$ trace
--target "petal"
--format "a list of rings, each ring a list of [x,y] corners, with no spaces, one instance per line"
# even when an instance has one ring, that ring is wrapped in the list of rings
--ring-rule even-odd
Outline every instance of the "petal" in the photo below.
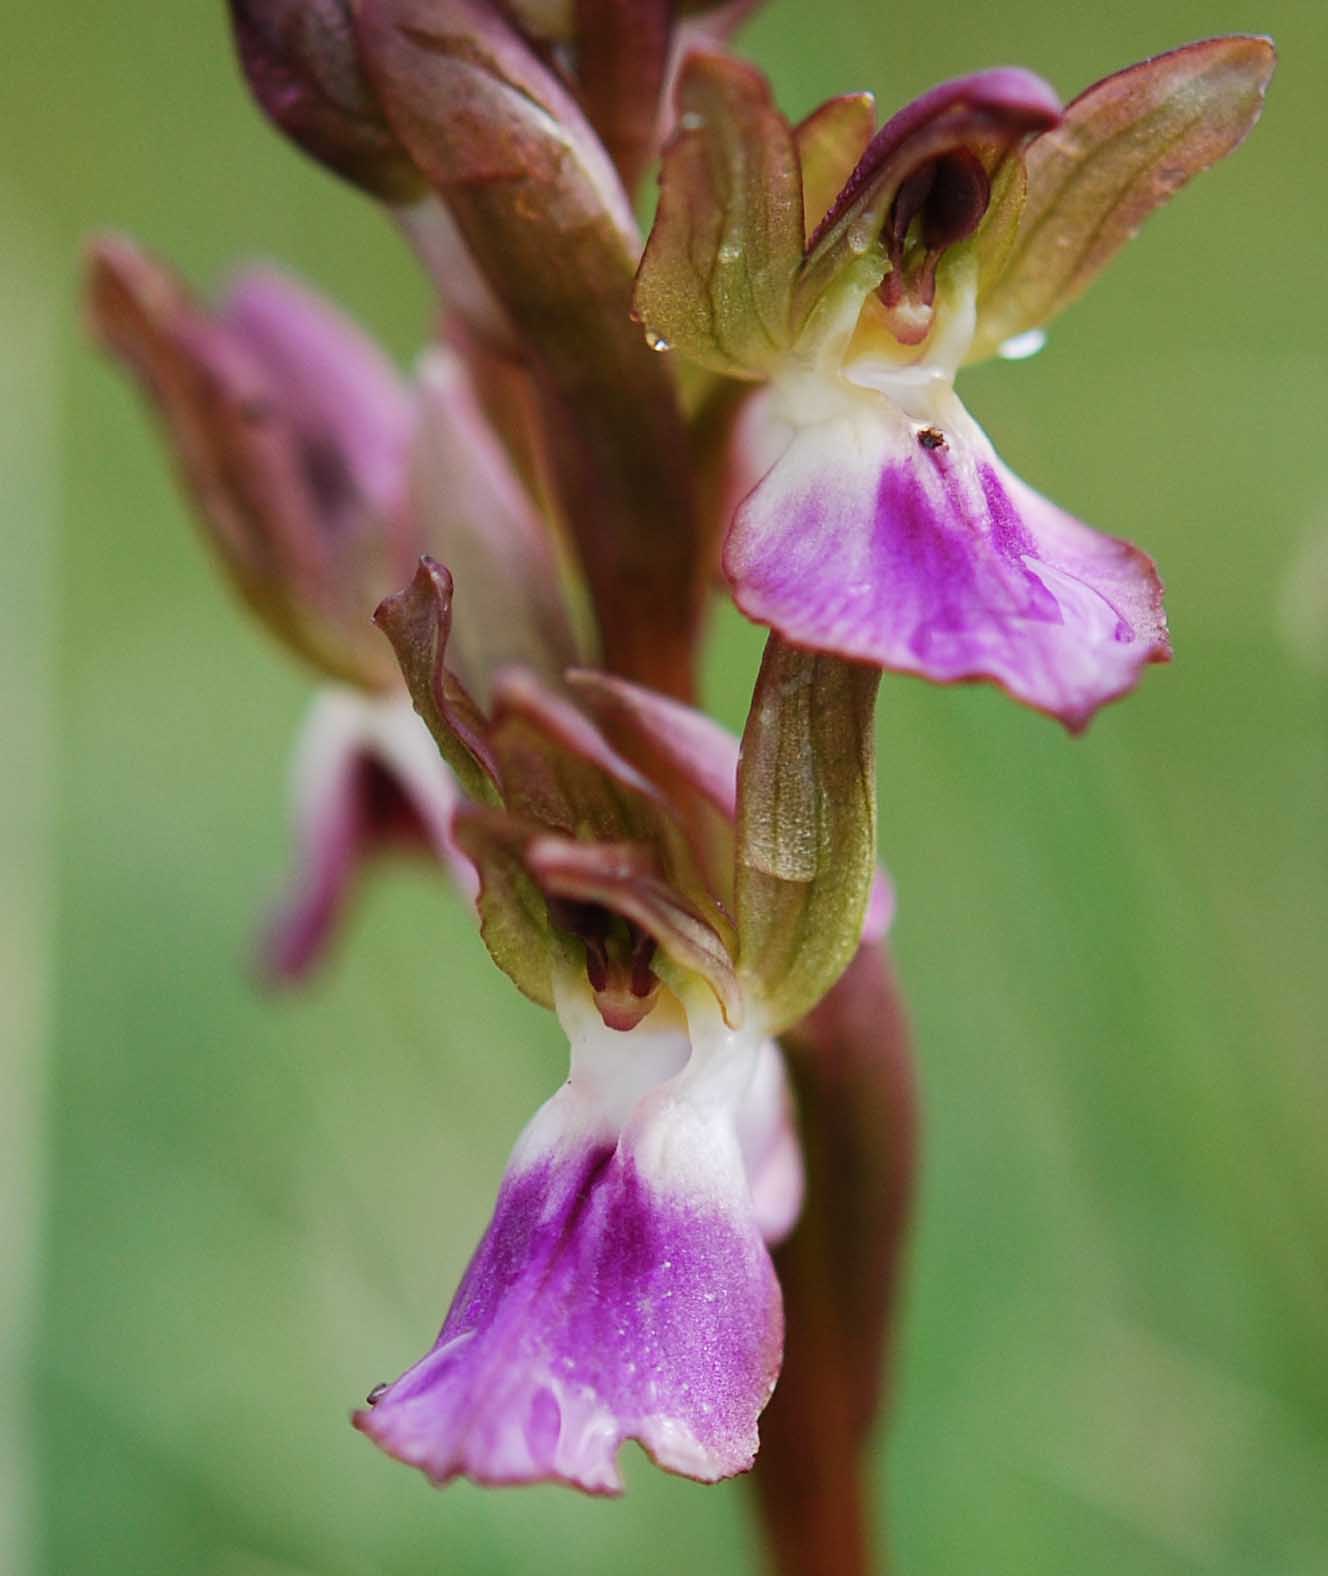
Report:
[[[586,994],[562,988],[559,1007],[574,1045],[570,1080],[533,1120],[514,1151],[490,1227],[475,1254],[432,1352],[356,1414],[354,1424],[397,1458],[419,1467],[440,1485],[462,1474],[484,1484],[557,1480],[595,1494],[621,1491],[617,1457],[622,1442],[635,1438],[664,1468],[705,1482],[749,1469],[757,1447],[757,1419],[774,1386],[783,1341],[780,1293],[753,1211],[734,1115],[755,1074],[760,1046],[726,1033],[703,1013],[704,1033],[654,1014],[626,1039],[602,1027]]]
[[[566,675],[575,695],[590,710],[616,748],[661,792],[688,833],[712,892],[730,909],[732,902],[738,740],[705,714],[615,676],[596,671],[577,670]]]
[[[989,69],[937,85],[897,112],[869,142],[853,172],[822,221],[809,246],[809,255],[817,251],[822,240],[836,233],[866,210],[887,203],[908,175],[939,152],[967,140],[1013,142],[1020,137],[1056,125],[1061,115],[1060,101],[1052,88],[1041,78],[1019,67]]]
[[[752,1198],[755,1219],[767,1244],[775,1247],[789,1235],[800,1216],[805,1192],[804,1164],[784,1057],[777,1042],[768,1039],[761,1047],[754,1079],[737,1115],[737,1132]]]
[[[319,694],[302,729],[293,762],[291,784],[294,861],[286,892],[260,946],[259,969],[275,983],[295,983],[320,962],[334,939],[362,869],[377,853],[395,847],[419,850],[439,861],[465,895],[473,899],[478,886],[474,868],[454,841],[451,823],[460,797],[454,777],[439,757],[426,729],[403,697],[370,698],[349,689],[329,688]]]
[[[1078,297],[1121,246],[1137,232],[1146,218],[1192,178],[1238,147],[1258,120],[1276,56],[1270,39],[1236,35],[1187,45],[1118,72],[1088,89],[1068,106],[1061,124],[1033,142],[1027,153],[1028,189],[1012,252],[999,278],[980,301],[978,331],[968,360],[981,360],[1007,340],[1042,325]]]
[[[737,513],[726,545],[725,568],[743,612],[802,645],[943,682],[988,680],[1078,732],[1101,706],[1133,689],[1145,664],[1170,658],[1160,582],[1151,560],[1128,543],[1095,533],[1036,494],[1007,470],[953,393],[936,391],[929,406],[935,421],[914,421],[884,396],[868,394],[799,431],[777,464]]]
[[[505,670],[494,684],[493,722],[488,738],[499,766],[507,807],[516,815],[571,838],[610,843],[645,844],[658,857],[660,873],[728,944],[731,930],[718,896],[707,886],[700,849],[695,846],[684,818],[677,813],[661,791],[610,745],[593,720],[522,670]]]
[[[895,214],[895,201],[910,178],[949,155],[967,151],[978,159],[989,179],[1024,139],[1057,123],[1061,112],[1058,97],[1042,79],[1020,68],[998,68],[939,84],[896,113],[872,138],[844,186],[809,239],[795,294],[794,318],[799,329],[834,282],[849,273],[878,239],[900,262],[899,254],[913,213]],[[893,216],[897,234],[884,233]]]
[[[744,1015],[743,996],[734,972],[728,941],[657,872],[651,850],[635,845],[578,842],[568,838],[544,836],[533,840],[524,854],[527,868],[546,895],[597,906],[628,921],[652,939],[675,966],[704,979],[714,993],[730,1026],[739,1027]],[[600,1012],[619,1030],[624,1024],[612,1020],[602,999]]]

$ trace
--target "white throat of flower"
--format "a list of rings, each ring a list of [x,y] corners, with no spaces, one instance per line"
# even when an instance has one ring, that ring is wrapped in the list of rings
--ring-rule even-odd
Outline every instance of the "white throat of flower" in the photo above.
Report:
[[[792,355],[773,377],[777,413],[796,429],[852,412],[873,395],[884,395],[914,422],[924,425],[947,418],[952,408],[954,379],[972,344],[976,330],[978,269],[976,256],[964,250],[947,261],[935,311],[934,328],[918,360],[909,363],[870,351],[853,355],[852,344],[865,303],[881,281],[881,271],[866,259],[849,269],[829,300],[818,306]]]

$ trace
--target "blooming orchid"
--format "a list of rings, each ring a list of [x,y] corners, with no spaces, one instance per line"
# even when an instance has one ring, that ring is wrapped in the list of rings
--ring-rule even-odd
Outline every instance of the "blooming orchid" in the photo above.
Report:
[[[766,661],[743,748],[703,716],[626,681],[587,671],[567,675],[574,702],[520,669],[497,674],[487,715],[446,664],[454,598],[450,574],[426,558],[409,588],[385,601],[376,618],[393,643],[417,708],[471,799],[456,815],[456,834],[479,868],[482,932],[496,961],[530,997],[555,1008],[572,1047],[569,1080],[531,1121],[512,1155],[496,1210],[432,1352],[392,1384],[376,1389],[355,1423],[387,1450],[442,1482],[461,1474],[487,1483],[560,1479],[595,1493],[618,1490],[617,1448],[637,1438],[663,1467],[707,1481],[748,1469],[756,1453],[757,1419],[773,1388],[782,1350],[781,1296],[765,1244],[783,1239],[798,1215],[802,1172],[775,1034],[804,1015],[853,954],[872,913],[871,672],[776,648]],[[798,846],[807,810],[778,778],[790,750],[809,764],[809,794],[835,779],[838,812],[820,851]]]
[[[1084,287],[1155,206],[1241,141],[1257,117],[1274,58],[1267,39],[1235,37],[1187,46],[1104,79],[1063,109],[1051,87],[1023,69],[987,71],[933,88],[873,133],[873,106],[866,94],[831,101],[794,130],[779,114],[759,73],[725,56],[693,56],[680,86],[680,130],[665,155],[660,211],[637,281],[636,312],[656,346],[669,346],[719,372],[768,382],[740,426],[738,468],[751,482],[728,527],[722,562],[740,609],[795,643],[943,682],[985,678],[1076,731],[1136,683],[1143,666],[1170,658],[1161,583],[1150,559],[1128,543],[1095,533],[1029,489],[1004,466],[953,390],[957,370],[1035,334]]]

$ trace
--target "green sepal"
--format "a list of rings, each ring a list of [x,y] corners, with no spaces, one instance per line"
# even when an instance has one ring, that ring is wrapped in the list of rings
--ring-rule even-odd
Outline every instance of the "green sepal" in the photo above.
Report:
[[[980,289],[977,332],[967,361],[982,361],[1007,340],[1045,324],[1081,294],[1120,247],[1136,233],[1146,218],[1196,175],[1239,146],[1259,118],[1276,58],[1270,39],[1236,35],[1191,44],[1125,69],[1092,86],[1066,107],[1061,124],[1034,140],[1026,155],[1028,190],[1012,248],[998,278]]]
[[[779,1032],[816,1006],[852,959],[860,939],[875,868],[874,707],[880,671],[828,655],[799,650],[772,634],[767,644],[743,741],[738,783],[737,917],[739,974],[771,1032]]]
[[[633,312],[656,348],[668,347],[716,371],[737,377],[760,378],[790,345],[789,313],[793,281],[802,258],[804,231],[801,173],[792,128],[775,105],[769,84],[757,69],[725,55],[698,53],[688,58],[679,87],[679,130],[664,151],[659,208],[637,278]]]
[[[474,862],[480,877],[480,889],[476,901],[482,937],[493,959],[524,994],[538,1004],[551,1009],[555,1006],[552,978],[556,937],[550,923],[546,899],[526,867],[525,850],[542,833],[540,828],[496,810],[463,805],[456,813],[452,829],[457,843]]]
[[[869,92],[833,97],[799,123],[794,132],[801,170],[805,235],[810,239],[855,169],[875,131],[875,99]]]

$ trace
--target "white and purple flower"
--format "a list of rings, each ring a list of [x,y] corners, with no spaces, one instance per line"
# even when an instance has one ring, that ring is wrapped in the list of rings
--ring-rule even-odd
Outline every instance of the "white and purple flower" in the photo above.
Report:
[[[485,712],[446,666],[453,602],[450,575],[426,559],[409,587],[385,601],[376,618],[396,649],[410,694],[471,800],[454,817],[455,836],[479,869],[481,930],[495,959],[525,992],[555,1009],[572,1047],[569,1079],[531,1120],[512,1154],[492,1217],[431,1352],[391,1384],[376,1388],[354,1423],[389,1453],[443,1483],[461,1475],[487,1484],[558,1480],[595,1494],[620,1492],[619,1448],[634,1439],[664,1468],[706,1482],[748,1470],[782,1358],[783,1300],[768,1249],[792,1230],[803,1198],[802,1162],[781,1055],[773,1037],[820,999],[867,933],[878,938],[889,918],[890,891],[873,867],[870,722],[875,677],[777,648],[766,660],[743,747],[698,713],[611,675],[574,671],[563,693],[518,670],[498,674]],[[808,766],[807,792],[834,774],[844,815],[826,822],[824,846],[808,850],[797,789],[783,778],[791,754]]]
[[[511,1157],[494,1213],[432,1351],[356,1413],[355,1424],[390,1453],[442,1483],[460,1475],[485,1484],[558,1480],[592,1493],[619,1493],[618,1450],[627,1439],[639,1441],[660,1467],[708,1482],[750,1469],[758,1444],[757,1421],[779,1374],[783,1334],[781,1295],[766,1244],[790,1229],[800,1200],[801,1174],[778,1050],[771,1041],[728,1028],[703,986],[682,1006],[670,996],[627,1034],[605,1027],[584,982],[569,974],[558,981],[558,1013],[572,1045],[569,1081],[533,1117]]]
[[[1076,296],[1154,207],[1241,141],[1257,117],[1274,56],[1268,40],[1236,36],[1188,46],[1105,79],[1063,109],[1051,88],[1029,72],[1005,67],[933,88],[873,134],[874,110],[865,94],[829,102],[795,130],[779,114],[759,73],[723,56],[694,56],[682,78],[680,131],[666,152],[660,210],[638,279],[636,310],[649,335],[721,373],[765,381],[738,423],[723,566],[740,609],[794,644],[945,683],[985,679],[1078,732],[1102,705],[1133,689],[1144,666],[1170,658],[1161,584],[1151,559],[1125,541],[1097,534],[1023,484],[1003,464],[952,388],[959,368],[1033,332]]]

